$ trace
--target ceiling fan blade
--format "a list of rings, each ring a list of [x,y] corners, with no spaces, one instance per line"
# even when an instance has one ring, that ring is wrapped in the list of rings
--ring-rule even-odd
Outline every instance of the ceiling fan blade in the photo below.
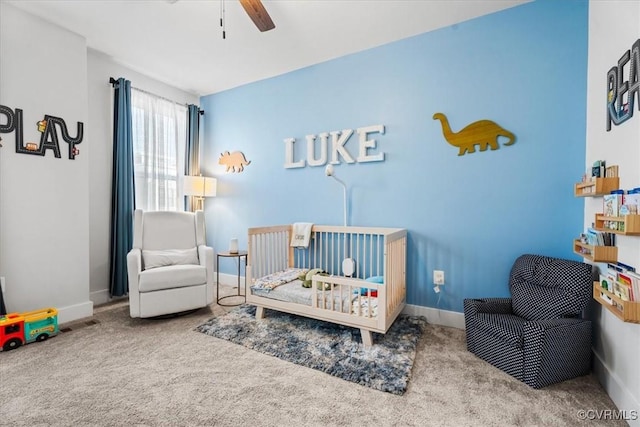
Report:
[[[241,4],[247,13],[258,29],[262,32],[270,30],[275,28],[275,25],[263,5],[261,0],[239,0]]]

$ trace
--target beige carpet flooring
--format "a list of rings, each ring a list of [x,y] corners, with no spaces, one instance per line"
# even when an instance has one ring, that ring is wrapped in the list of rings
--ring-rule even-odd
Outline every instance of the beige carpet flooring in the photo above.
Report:
[[[582,421],[577,414],[582,410],[616,409],[593,376],[586,376],[535,391],[466,352],[464,331],[430,324],[420,342],[407,393],[402,396],[377,391],[235,345],[194,331],[195,327],[211,317],[223,315],[228,309],[215,305],[185,316],[161,320],[130,319],[126,302],[96,308],[91,324],[85,320],[71,324],[71,330],[44,342],[31,344],[9,352],[0,352],[0,426],[413,426],[532,426],[627,425],[621,421]]]

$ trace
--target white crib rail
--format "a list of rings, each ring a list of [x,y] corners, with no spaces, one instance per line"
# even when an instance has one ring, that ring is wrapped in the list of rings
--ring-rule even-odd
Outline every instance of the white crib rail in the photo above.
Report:
[[[252,283],[252,279],[262,277],[293,266],[293,249],[289,245],[291,233],[291,225],[276,226],[253,228],[249,229],[248,242],[248,258],[247,262],[251,267],[249,283]]]

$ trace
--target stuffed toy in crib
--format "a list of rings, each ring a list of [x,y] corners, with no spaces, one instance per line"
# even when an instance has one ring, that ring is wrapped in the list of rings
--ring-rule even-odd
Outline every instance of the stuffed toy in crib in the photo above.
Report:
[[[328,276],[329,274],[321,269],[312,269],[305,273],[301,274],[298,278],[302,281],[302,286],[305,288],[312,288],[312,277],[317,274],[323,276]],[[319,283],[317,287],[321,290],[330,290],[331,286],[329,283]]]

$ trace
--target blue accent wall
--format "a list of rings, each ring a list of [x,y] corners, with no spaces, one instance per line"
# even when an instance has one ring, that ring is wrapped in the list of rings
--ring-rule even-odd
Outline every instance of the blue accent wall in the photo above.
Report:
[[[572,239],[582,233],[583,202],[573,197],[573,186],[584,172],[585,159],[588,9],[587,1],[538,1],[202,98],[204,159],[202,173],[218,177],[218,197],[206,201],[208,242],[217,250],[227,250],[230,237],[236,237],[245,248],[247,227],[302,222],[342,225],[342,186],[324,175],[324,166],[285,170],[285,138],[296,138],[295,161],[306,156],[305,135],[382,124],[387,132],[371,135],[378,143],[372,154],[384,152],[386,161],[335,165],[335,174],[349,185],[349,225],[401,227],[408,229],[407,303],[461,312],[464,297],[508,296],[507,278],[514,259],[525,252],[580,259],[572,253]],[[480,119],[491,119],[518,136],[515,145],[458,156],[458,149],[445,142],[440,123],[431,118],[437,111],[447,115],[454,132]],[[226,173],[218,163],[221,151],[242,151],[251,162],[242,173]],[[432,270],[444,269],[447,281],[440,296],[433,291]],[[354,159],[358,154],[358,135],[353,135],[345,146]],[[235,274],[237,268],[227,259],[220,272]]]

